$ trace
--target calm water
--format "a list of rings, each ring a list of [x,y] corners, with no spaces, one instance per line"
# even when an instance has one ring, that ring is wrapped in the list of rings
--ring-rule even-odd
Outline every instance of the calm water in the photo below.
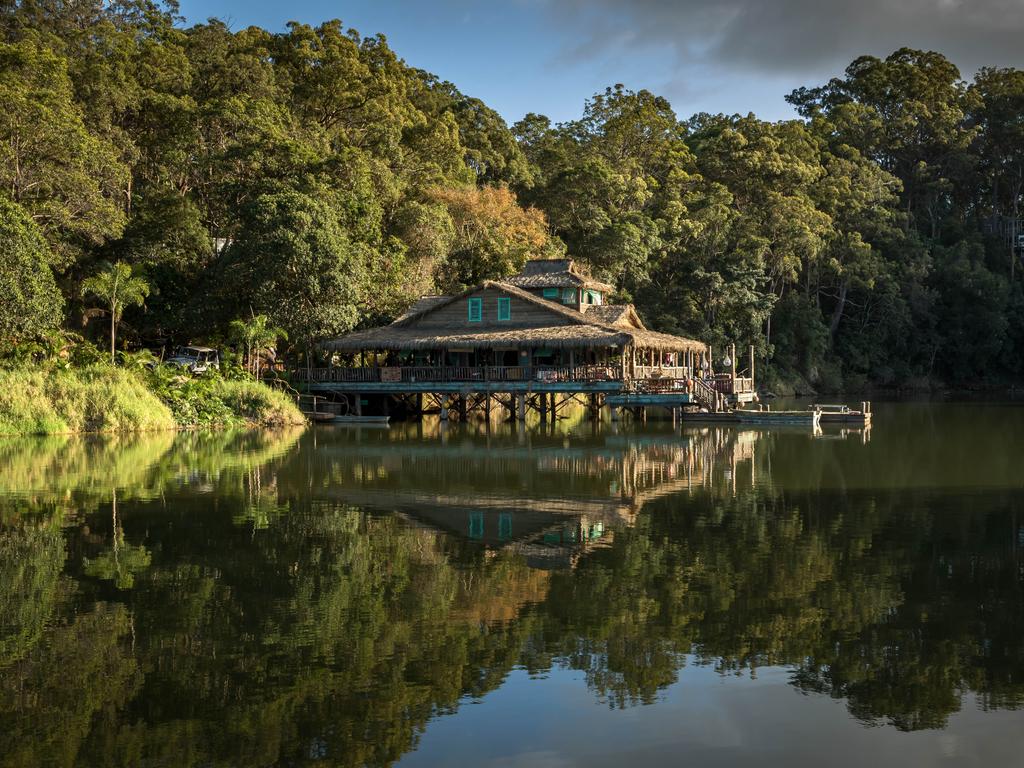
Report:
[[[1024,406],[985,404],[878,404],[874,430],[810,432],[567,424],[554,431],[400,425],[390,430],[333,428],[277,434],[155,435],[129,440],[38,439],[0,441],[0,766],[355,766],[367,764],[534,766],[678,765],[1020,766],[1024,738]]]

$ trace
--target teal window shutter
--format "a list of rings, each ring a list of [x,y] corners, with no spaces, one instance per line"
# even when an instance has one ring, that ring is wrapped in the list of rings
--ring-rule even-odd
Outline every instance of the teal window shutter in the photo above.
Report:
[[[482,298],[470,298],[468,301],[468,322],[482,322]]]
[[[498,297],[497,317],[498,321],[507,321],[511,319],[511,299],[508,297]]]
[[[550,288],[544,288],[543,293],[544,298],[549,299],[558,299],[559,295],[559,289],[556,287],[552,287]]]

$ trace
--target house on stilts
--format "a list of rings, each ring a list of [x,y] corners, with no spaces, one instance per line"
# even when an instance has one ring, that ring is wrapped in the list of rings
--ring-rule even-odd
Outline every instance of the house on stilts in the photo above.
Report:
[[[739,372],[734,349],[725,353],[725,372],[715,373],[711,348],[699,341],[647,329],[632,306],[607,304],[612,287],[587,276],[570,259],[530,260],[519,275],[484,282],[455,295],[423,297],[390,325],[356,331],[320,344],[330,358],[329,366],[297,370],[295,375],[307,391],[331,396],[345,412],[359,414],[368,403],[388,413],[397,405],[413,413],[435,408],[446,419],[451,408],[463,416],[475,408],[489,413],[494,402],[505,408],[516,418],[523,419],[530,408],[553,420],[567,401],[583,402],[596,414],[603,404],[625,407],[660,405],[716,412],[754,399],[753,360],[748,371]]]

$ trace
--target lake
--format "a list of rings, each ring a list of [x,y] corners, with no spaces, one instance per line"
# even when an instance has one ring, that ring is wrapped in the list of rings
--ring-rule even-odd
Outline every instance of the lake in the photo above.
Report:
[[[0,766],[555,766],[672,765],[727,766],[1019,766],[1024,739],[1024,405],[991,403],[876,403],[872,430],[755,430],[567,420],[554,428],[403,423],[388,429],[332,427],[273,433],[153,434],[130,438],[0,439]]]

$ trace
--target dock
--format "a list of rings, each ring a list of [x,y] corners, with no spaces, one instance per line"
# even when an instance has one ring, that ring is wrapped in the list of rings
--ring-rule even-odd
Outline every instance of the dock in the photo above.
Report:
[[[872,418],[870,401],[862,401],[860,410],[855,410],[844,404],[813,404],[809,409],[820,411],[820,424],[840,424],[852,426],[870,427]]]

